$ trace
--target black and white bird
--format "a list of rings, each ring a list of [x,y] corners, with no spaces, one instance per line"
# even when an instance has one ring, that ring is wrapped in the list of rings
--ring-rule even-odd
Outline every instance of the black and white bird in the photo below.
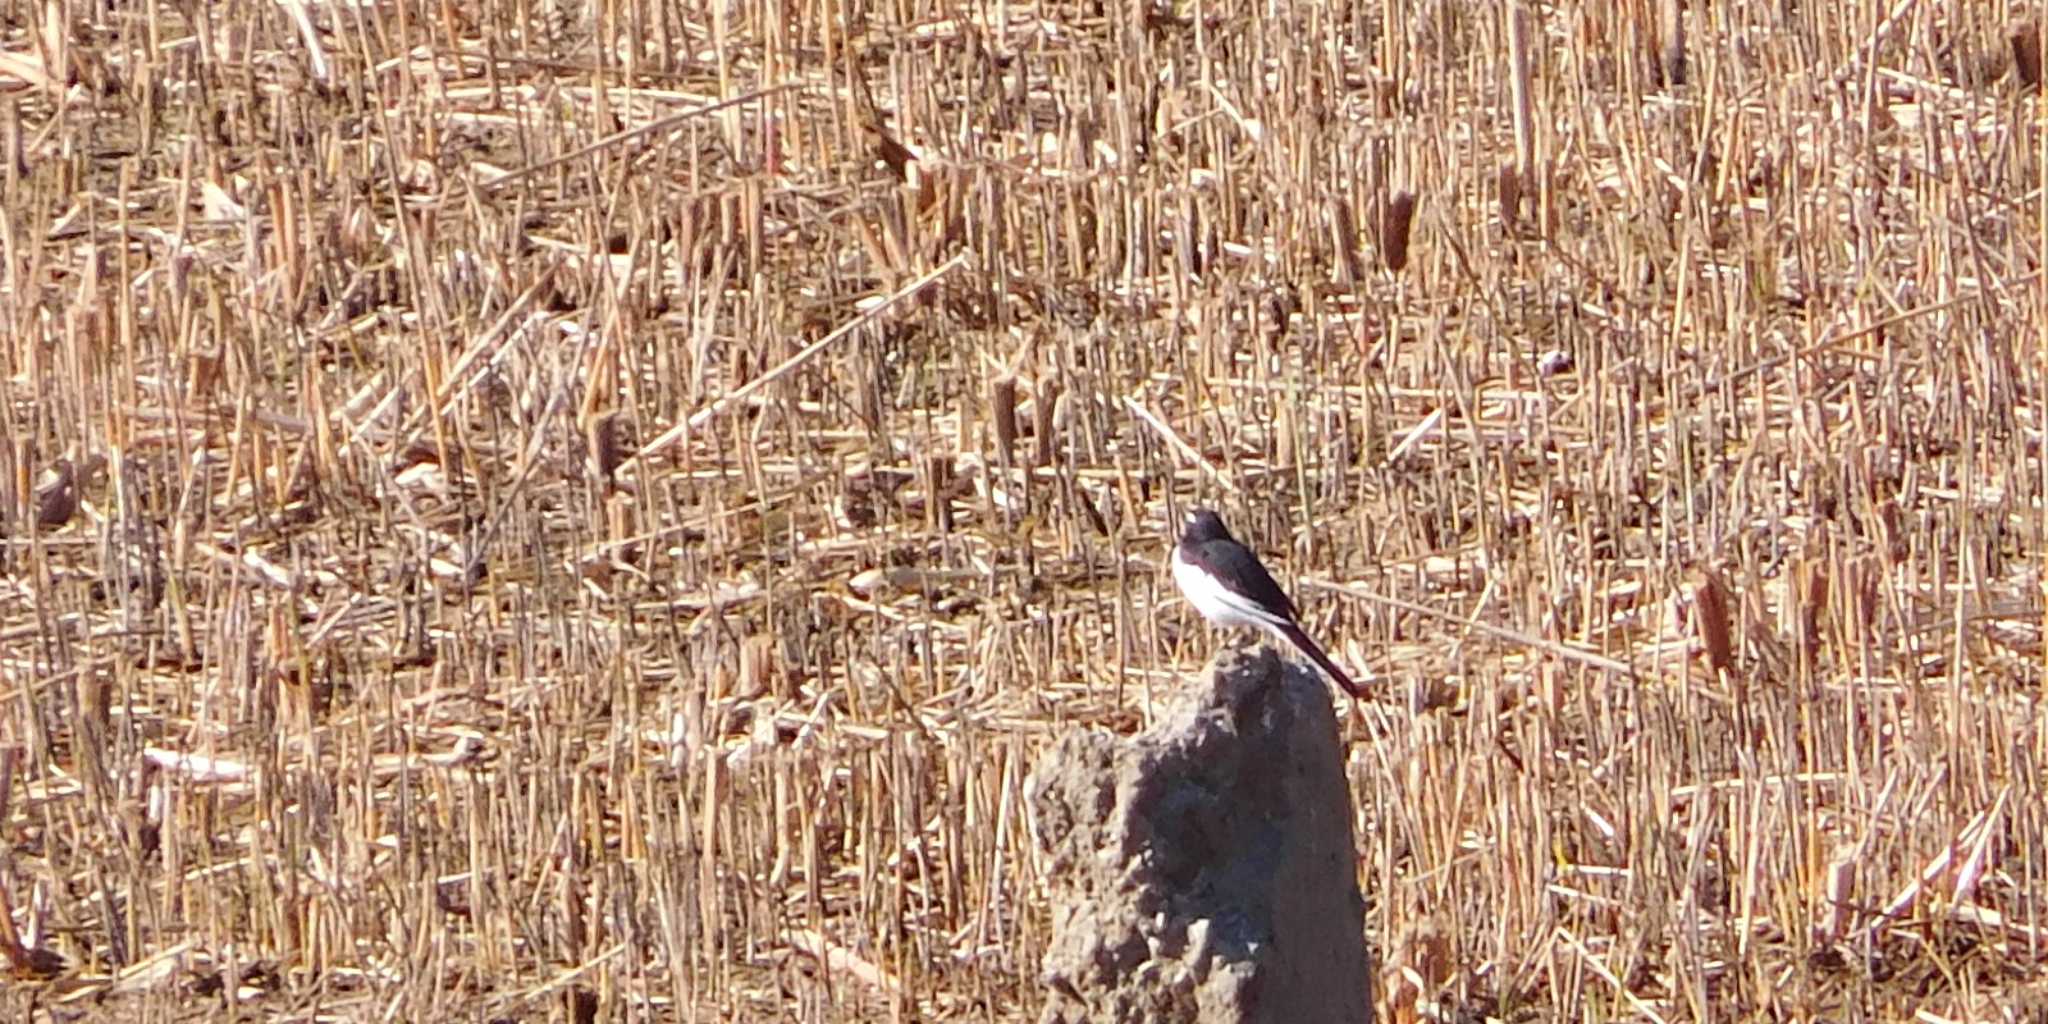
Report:
[[[1363,696],[1360,689],[1299,627],[1297,609],[1253,552],[1232,537],[1215,511],[1193,509],[1171,557],[1173,577],[1182,594],[1204,618],[1216,626],[1257,628],[1287,641],[1326,672],[1345,691],[1355,697]]]

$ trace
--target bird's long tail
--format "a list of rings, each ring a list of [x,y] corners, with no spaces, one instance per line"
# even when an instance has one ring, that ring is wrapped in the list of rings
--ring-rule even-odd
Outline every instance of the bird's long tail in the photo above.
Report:
[[[1276,630],[1306,656],[1315,663],[1352,697],[1363,699],[1363,693],[1357,684],[1345,673],[1296,625],[1290,622],[1276,623]]]

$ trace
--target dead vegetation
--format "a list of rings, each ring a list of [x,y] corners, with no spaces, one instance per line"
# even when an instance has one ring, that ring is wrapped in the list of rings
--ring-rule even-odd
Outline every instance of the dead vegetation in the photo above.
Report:
[[[1211,647],[1162,571],[1168,529],[1189,502],[1212,503],[1289,574],[1316,632],[1387,695],[1347,721],[1385,1020],[2037,1020],[2048,952],[2042,624],[2044,324],[2040,22],[2003,2],[1488,5],[1421,0],[1075,4],[47,3],[6,5],[0,49],[0,352],[6,536],[0,555],[3,1000],[16,1019],[1029,1019],[1045,925],[1018,787],[1056,730],[1133,726]]]

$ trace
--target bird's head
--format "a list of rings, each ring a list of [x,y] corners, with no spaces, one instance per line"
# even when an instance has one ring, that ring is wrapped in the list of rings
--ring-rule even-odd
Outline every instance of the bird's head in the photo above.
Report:
[[[1189,511],[1181,538],[1182,544],[1198,544],[1216,540],[1230,540],[1230,534],[1216,511],[1204,508],[1198,508]]]

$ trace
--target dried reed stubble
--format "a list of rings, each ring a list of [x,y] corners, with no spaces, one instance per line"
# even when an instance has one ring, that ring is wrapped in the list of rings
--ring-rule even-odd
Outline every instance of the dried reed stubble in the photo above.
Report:
[[[1499,199],[1507,235],[1463,231],[1487,212],[1478,205],[1485,184],[1450,179],[1437,188],[1436,169],[1470,167],[1472,155],[1508,151],[1505,98],[1469,83],[1497,81],[1498,52],[1457,4],[1435,4],[1423,16],[1468,26],[1434,33],[1381,32],[1365,91],[1354,107],[1323,123],[1300,114],[1298,93],[1342,94],[1347,85],[1269,45],[1259,22],[1224,3],[1207,28],[1246,27],[1229,48],[1200,53],[1204,74],[1190,75],[1193,31],[1106,36],[1091,23],[1069,23],[1086,56],[988,28],[989,52],[1007,55],[1002,88],[981,90],[1013,108],[991,117],[982,95],[950,78],[948,57],[964,48],[939,29],[894,52],[841,57],[867,29],[835,22],[823,8],[720,7],[709,42],[720,52],[718,73],[672,67],[653,82],[633,67],[601,69],[614,85],[612,110],[593,112],[588,124],[650,103],[652,152],[614,142],[480,190],[508,198],[504,206],[473,205],[429,234],[394,207],[386,186],[345,168],[354,146],[383,147],[402,162],[440,153],[442,173],[525,165],[534,153],[571,153],[581,148],[565,125],[584,123],[520,98],[535,81],[518,59],[482,58],[496,116],[505,112],[539,128],[521,128],[516,147],[493,144],[489,127],[462,121],[475,110],[456,97],[447,122],[424,120],[390,91],[410,70],[403,63],[362,79],[363,102],[387,113],[359,127],[361,139],[324,136],[310,125],[321,181],[293,183],[305,217],[319,214],[320,197],[356,196],[341,223],[358,227],[326,251],[301,256],[309,281],[369,282],[345,317],[302,326],[329,353],[315,372],[298,374],[244,339],[275,337],[275,325],[236,300],[202,308],[232,271],[244,238],[228,225],[177,222],[179,209],[200,210],[175,189],[138,189],[130,201],[107,187],[81,206],[103,218],[98,235],[79,216],[64,238],[40,237],[34,211],[95,187],[101,163],[83,138],[37,98],[0,108],[8,192],[29,212],[9,244],[24,255],[7,266],[0,311],[18,326],[35,323],[36,308],[21,300],[75,277],[87,260],[130,246],[121,281],[139,293],[120,377],[50,373],[34,329],[16,331],[7,385],[39,400],[12,402],[11,435],[35,452],[77,433],[120,428],[124,407],[179,402],[162,429],[125,450],[163,451],[180,467],[176,502],[143,511],[169,516],[174,548],[213,553],[173,559],[180,590],[170,624],[142,622],[147,634],[179,636],[185,664],[119,665],[111,702],[155,734],[187,732],[195,712],[218,724],[208,739],[234,749],[252,738],[211,689],[221,666],[210,651],[234,646],[236,623],[264,621],[272,608],[260,585],[219,553],[266,555],[280,459],[252,451],[227,419],[204,418],[203,409],[257,408],[322,423],[322,480],[340,500],[312,521],[291,520],[291,554],[321,580],[294,598],[351,609],[351,641],[376,671],[337,662],[342,697],[314,716],[324,733],[305,753],[344,751],[332,759],[282,765],[287,784],[294,774],[361,769],[371,779],[369,758],[432,740],[434,730],[478,728],[510,768],[472,777],[432,771],[363,787],[358,818],[337,833],[369,837],[389,834],[381,811],[414,802],[433,810],[397,823],[423,840],[407,849],[405,871],[475,880],[477,904],[436,911],[437,895],[467,892],[470,881],[433,886],[385,885],[386,877],[370,876],[392,895],[374,916],[438,937],[429,959],[391,959],[416,982],[391,991],[407,1019],[433,1019],[450,976],[529,989],[539,978],[521,964],[584,963],[589,950],[561,948],[583,901],[602,907],[627,897],[666,931],[587,962],[591,990],[672,999],[678,1017],[786,1017],[793,1002],[822,1020],[878,1019],[863,986],[830,984],[790,957],[792,918],[899,971],[923,1011],[978,999],[1004,1022],[1031,1011],[1028,979],[1013,969],[1042,944],[1042,908],[1018,907],[1031,890],[1030,862],[956,839],[998,837],[1015,817],[996,809],[986,819],[956,813],[963,792],[999,773],[1023,775],[990,755],[990,728],[1012,730],[1018,766],[1028,760],[1036,736],[1071,723],[1125,721],[1136,705],[1123,683],[1169,671],[1156,655],[1163,645],[1129,625],[1144,620],[1156,597],[1139,524],[1198,470],[1157,473],[1160,450],[1132,444],[1128,418],[1101,413],[1120,395],[1172,389],[1178,330],[1191,321],[1216,322],[1245,308],[1222,296],[1247,294],[1271,268],[1311,284],[1307,303],[1285,337],[1240,349],[1193,413],[1207,418],[1201,444],[1219,431],[1241,445],[1224,463],[1290,496],[1292,487],[1334,484],[1317,514],[1358,521],[1367,534],[1348,552],[1414,570],[1375,577],[1374,584],[1491,616],[1505,605],[1424,563],[1453,554],[1470,538],[1446,516],[1415,528],[1389,504],[1387,493],[1404,484],[1375,467],[1339,468],[1327,477],[1272,474],[1273,450],[1243,445],[1244,395],[1271,368],[1299,375],[1300,423],[1338,423],[1355,406],[1348,384],[1371,388],[1355,431],[1376,452],[1440,403],[1446,390],[1547,348],[1573,352],[1586,364],[1584,376],[1514,400],[1512,422],[1476,405],[1405,465],[1428,477],[1431,495],[1523,488],[1512,465],[1460,453],[1513,450],[1532,441],[1550,462],[1542,487],[1593,489],[1639,475],[1644,495],[1670,483],[1671,464],[1659,465],[1655,442],[1681,401],[1704,414],[1755,424],[1753,452],[1736,468],[1738,502],[1765,520],[1785,511],[1768,468],[1783,463],[1785,424],[1812,412],[1842,444],[1891,440],[1929,413],[1921,394],[1953,378],[1913,354],[1966,350],[1952,343],[1970,333],[2028,336],[2040,290],[2016,281],[1973,295],[1950,327],[1894,331],[1798,356],[1799,366],[1755,373],[1753,387],[1691,389],[1695,368],[1714,378],[1736,351],[1756,349],[1808,330],[1807,317],[1853,320],[1874,315],[1853,287],[1837,287],[1821,301],[1817,282],[1897,270],[1899,262],[1845,265],[1831,254],[1897,252],[1915,271],[1951,275],[1942,252],[1976,248],[1989,265],[2025,265],[2039,215],[2025,202],[1997,214],[2021,243],[1954,234],[1955,210],[1969,211],[1975,194],[2028,195],[2037,186],[2026,160],[1990,162],[1905,188],[1858,174],[1866,160],[1907,167],[1927,139],[1979,113],[1944,108],[1955,99],[1903,80],[1877,81],[1878,90],[1915,91],[1925,132],[1854,131],[1870,74],[1922,76],[1924,19],[1902,20],[1882,39],[1871,35],[1895,2],[1798,5],[1798,23],[1788,23],[1784,5],[1748,4],[1737,23],[1702,16],[1691,25],[1696,52],[1691,95],[1653,98],[1752,121],[1777,140],[1780,171],[1743,218],[1761,258],[1783,257],[1806,294],[1791,311],[1767,286],[1754,302],[1731,302],[1723,281],[1627,224],[1655,218],[1648,187],[1656,160],[1643,149],[1638,109],[1601,77],[1648,60],[1635,35],[1571,36],[1547,6],[1529,34],[1539,145],[1567,178],[1531,168],[1482,201]],[[794,746],[825,753],[817,776],[795,772],[799,811],[817,808],[819,826],[802,826],[805,867],[783,869],[785,835],[761,785],[719,785],[726,762],[713,742],[689,744],[692,755],[665,770],[631,738],[646,734],[633,703],[653,693],[693,696],[713,656],[677,636],[740,633],[725,652],[764,627],[745,614],[692,606],[679,624],[632,601],[632,575],[560,590],[526,567],[556,564],[562,538],[588,536],[582,510],[541,507],[490,553],[512,570],[463,593],[422,576],[416,584],[360,585],[399,578],[389,571],[410,536],[448,536],[448,505],[387,486],[388,471],[375,457],[445,433],[449,491],[464,506],[501,497],[475,483],[504,478],[493,451],[516,451],[529,425],[471,416],[463,401],[403,404],[421,396],[409,382],[447,367],[426,362],[419,343],[460,336],[482,311],[434,270],[452,250],[486,254],[494,294],[516,294],[534,278],[514,253],[528,234],[602,248],[617,233],[618,249],[660,251],[660,236],[632,217],[615,215],[617,183],[654,184],[656,201],[727,211],[725,231],[670,216],[675,313],[643,324],[591,319],[618,330],[622,384],[593,390],[632,396],[635,420],[668,421],[745,385],[778,351],[764,334],[791,323],[790,297],[869,295],[931,261],[929,246],[975,248],[986,264],[1045,274],[1100,305],[1056,318],[1070,400],[1056,386],[1037,391],[1038,454],[1063,460],[1054,521],[1110,508],[1103,536],[1136,540],[1112,553],[1113,575],[1070,542],[1024,548],[1021,559],[989,559],[986,519],[970,495],[987,479],[969,462],[955,461],[967,445],[990,443],[972,431],[947,437],[951,418],[984,401],[981,381],[957,364],[919,363],[915,352],[891,348],[868,364],[833,346],[725,407],[734,430],[697,430],[640,464],[645,492],[611,496],[623,522],[645,531],[649,549],[678,549],[668,573],[707,593],[730,574],[761,573],[774,581],[839,567],[834,560],[887,550],[941,565],[985,565],[992,589],[1005,589],[1021,562],[1042,584],[1030,592],[1031,627],[1012,644],[962,640],[1009,610],[975,614],[842,607],[836,594],[812,594],[813,611],[828,622],[829,661],[884,663],[902,679],[905,701],[876,701],[858,671],[831,669],[769,690],[753,711],[801,726]],[[1441,971],[1427,957],[1401,957],[1431,982],[1429,998],[1513,999],[1559,1020],[1613,1003],[1614,990],[1554,940],[1562,928],[1594,949],[1666,949],[1672,976],[1757,1005],[1801,998],[1839,977],[1815,982],[1798,946],[1800,915],[1768,913],[1789,895],[1773,873],[1791,850],[1829,850],[1769,830],[1779,780],[1753,802],[1765,827],[1748,848],[1725,841],[1752,819],[1723,800],[1753,782],[1719,744],[1713,708],[1702,707],[1697,722],[1654,725],[1658,696],[1668,687],[1616,687],[1560,668],[1561,692],[1590,692],[1582,714],[1525,718],[1511,701],[1504,716],[1426,716],[1419,724],[1393,714],[1346,726],[1371,730],[1358,746],[1398,761],[1413,729],[1435,743],[1412,759],[1426,769],[1401,784],[1367,757],[1356,760],[1363,815],[1387,814],[1386,841],[1365,854],[1389,910],[1382,944],[1401,933],[1404,891],[1425,891],[1454,953]],[[1863,497],[1844,499],[1846,515],[1866,531],[1850,565],[1830,572],[1830,647],[1868,653],[1869,686],[1823,689],[1816,699],[1845,714],[1817,713],[1797,748],[1765,728],[1757,734],[1756,765],[1798,762],[1828,780],[1803,791],[1849,837],[1882,833],[1886,841],[1860,849],[1861,887],[1873,893],[1914,874],[1914,858],[1948,842],[1937,800],[1915,800],[1928,787],[1930,760],[1951,771],[1939,785],[1959,804],[1984,803],[1980,746],[1916,741],[1943,734],[1948,702],[1988,709],[1971,687],[1963,701],[1896,701],[1891,694],[1941,689],[1970,664],[1905,652],[1898,611],[1942,617],[1963,590],[1943,555],[1952,508],[1965,499],[1901,489],[1889,513]],[[1414,130],[1396,133],[1390,164],[1431,185],[1433,244],[1455,245],[1463,306],[1387,308],[1385,281],[1353,272],[1338,293],[1321,292],[1302,265],[1329,265],[1335,236],[1304,214],[1328,183],[1310,176],[1380,113],[1412,120]],[[194,855],[265,863],[264,850],[209,848],[223,834],[195,823],[184,806],[172,807],[158,860],[144,843],[145,860],[100,859],[98,833],[60,834],[79,818],[60,791],[26,780],[17,812],[57,822],[47,864],[19,861],[7,892],[17,882],[87,878],[113,897],[66,907],[83,934],[125,932],[140,956],[166,947],[151,938],[143,912],[103,930],[106,909],[136,892],[187,907],[195,928],[174,934],[266,953],[279,915],[267,908],[260,915],[235,909],[236,890],[188,869]],[[1004,203],[999,229],[960,237],[917,224],[884,226],[909,199],[871,159],[838,81],[786,56],[826,54],[820,68],[858,67],[890,105],[891,133],[975,171],[1004,175],[1006,191],[1024,197],[1042,177],[1076,191],[1064,223],[1051,223],[1029,202]],[[198,169],[169,179],[195,181],[221,166],[264,168],[275,154],[248,141],[268,136],[253,112],[268,110],[264,61],[302,51],[284,18],[225,40],[237,71],[221,76],[218,67],[175,63],[177,76],[206,75],[200,132],[164,131],[186,155],[151,144],[147,129],[130,165]],[[1642,501],[1629,526],[1597,542],[1613,546],[1557,568],[1554,579],[1564,586],[1611,576],[1619,559],[1668,557],[1659,540],[1707,549],[1748,528],[1711,486]],[[928,479],[923,528],[912,515],[871,522],[855,532],[828,524],[827,489],[806,476],[836,463],[817,448],[916,436],[904,449],[876,454]],[[1191,174],[1217,174],[1222,185],[1204,199],[1216,239],[1260,253],[1250,262],[1217,259],[1199,288],[1158,289],[1160,212]],[[783,122],[789,130],[771,144],[661,118],[662,91],[730,96],[733,83],[796,75]],[[1680,886],[1644,884],[1672,867],[1660,827],[1683,830],[1680,845],[1693,861],[1753,882],[1754,898],[1671,903]],[[990,658],[1047,666],[1033,679],[1032,703],[987,705],[979,688],[967,687],[927,704],[918,671],[972,681],[991,669]],[[1438,793],[1462,794],[1459,830],[1489,820],[1518,823],[1480,836],[1500,854],[1475,860],[1448,841],[1440,855],[1413,839],[1443,823],[1412,809]],[[1476,726],[1527,729],[1516,736],[1518,750],[1560,744],[1507,787],[1438,785],[1443,780],[1484,780],[1488,748]],[[305,959],[322,969],[353,970],[353,901],[304,902],[281,895],[317,933],[342,939]],[[908,387],[936,382],[937,401],[906,402],[879,389],[870,427],[815,381],[880,377],[903,368]],[[1469,338],[1469,346],[1381,345],[1384,357],[1366,369],[1360,352],[1324,363],[1293,357],[1296,339],[1383,333],[1387,338]],[[605,808],[644,799],[649,830],[625,815],[580,815],[548,787],[558,750],[582,771]],[[105,644],[105,623],[94,622],[90,603],[67,600],[62,574],[49,597],[56,629],[31,646],[62,653],[72,635]],[[1448,645],[1399,636],[1400,626],[1350,618],[1352,641],[1398,658],[1443,659]],[[1534,235],[1545,215],[1546,182],[1582,184],[1563,229],[1547,241],[1556,258],[1529,259],[1515,232]],[[1847,67],[1839,111],[1768,79],[1770,67]],[[1237,128],[1192,120],[1221,99],[1263,126],[1293,157],[1277,162],[1257,143],[1225,142]],[[1606,651],[1649,671],[1653,644],[1618,614],[1597,635]],[[1931,409],[1934,421],[1998,446],[2001,427],[1975,402]],[[1481,689],[1518,669],[1469,644],[1456,646],[1456,672]],[[877,735],[922,762],[924,772],[880,772],[861,767],[857,748]],[[1343,247],[1348,260],[1383,259],[1366,254],[1383,205],[1368,203],[1365,189],[1345,214],[1355,237]],[[1593,850],[1627,887],[1600,891],[1601,878],[1550,870]],[[1494,956],[1545,980],[1523,988],[1459,965]],[[329,49],[346,72],[347,54],[386,49],[384,41],[353,40],[363,26],[341,21]],[[1943,454],[1909,453],[1926,481],[1973,478]],[[1522,553],[1490,547],[1481,583],[1519,585],[1512,563]],[[1685,992],[1624,991],[1666,1017],[1687,1014]],[[1558,294],[1574,309],[1569,317],[1532,317],[1518,295]],[[604,870],[583,870],[542,838],[572,833]],[[572,317],[601,289],[565,291],[558,299],[536,298],[532,306]],[[1844,760],[1840,729],[1865,729],[1882,758]],[[1624,801],[1630,823],[1616,833],[1587,826],[1591,811]],[[136,64],[138,94],[185,88],[148,64]],[[1655,921],[1696,918],[1699,941],[1666,942]],[[1788,923],[1789,943],[1747,928],[1752,909]],[[2023,729],[1997,732],[2016,758],[2034,756],[2040,742]],[[67,737],[32,741],[49,749],[31,755],[37,773],[56,767]],[[1849,348],[1887,353],[1882,376],[1862,376]],[[120,120],[126,95],[95,104],[94,132]],[[927,177],[948,225],[960,214],[943,176]],[[2028,365],[2009,391],[2023,400],[2040,392],[2040,365]],[[580,938],[603,950],[607,915],[585,914]],[[54,390],[70,423],[25,416]],[[356,389],[394,396],[390,416],[350,401]],[[557,908],[532,883],[576,873]],[[1624,724],[1644,726],[1638,751],[1603,742]],[[548,90],[550,105],[587,103],[586,83]],[[22,700],[15,736],[51,735]],[[483,43],[489,22],[449,24],[461,44]],[[1643,403],[1629,383],[1668,381],[1662,405]],[[1292,26],[1317,24],[1317,13],[1297,0],[1282,0]],[[1191,412],[1159,394],[1147,395],[1171,426]],[[1695,787],[1692,806],[1657,802],[1671,783]],[[772,175],[738,182],[757,173],[749,154],[780,150]],[[1337,18],[1316,48],[1359,42]],[[1615,478],[1587,470],[1586,450],[1613,455]],[[1305,90],[1245,88],[1276,71]],[[1850,997],[1878,1005],[1892,994],[1869,980]],[[280,819],[246,829],[247,835],[282,838],[292,833]],[[329,407],[278,382],[334,389]],[[1267,202],[1269,221],[1235,215],[1251,196]],[[1884,191],[1884,201],[1847,209],[1836,197]],[[1521,905],[1530,892],[1565,916],[1532,915]],[[1842,890],[1802,878],[1793,900]],[[2039,834],[2038,817],[2014,818],[2017,843]],[[684,29],[674,19],[646,18],[650,37]],[[2007,512],[2025,515],[2025,486],[2008,487]],[[1115,657],[1067,657],[1115,638]],[[634,839],[667,831],[666,845],[628,852]],[[1787,50],[1781,39],[1825,40],[1821,52]],[[1885,808],[1930,806],[1931,812],[1891,822]],[[34,557],[65,567],[66,545],[50,545]],[[179,364],[200,345],[220,345],[221,356]],[[863,10],[875,25],[902,14],[886,5]],[[516,956],[507,935],[532,935],[531,955]],[[429,144],[449,128],[462,133],[457,149]],[[408,644],[450,655],[406,662]],[[610,635],[629,647],[597,650],[588,636]],[[1568,748],[1582,740],[1600,754],[1584,764]],[[891,266],[859,251],[864,230]],[[153,374],[193,379],[181,396]],[[2023,878],[2008,893],[2015,903],[2035,897]],[[1640,771],[1607,771],[1611,751]],[[1477,125],[1468,143],[1439,128]],[[1603,908],[1578,916],[1574,891]],[[682,52],[686,40],[653,40],[661,52]],[[1341,567],[1314,563],[1289,567],[1323,575]],[[1899,780],[1898,799],[1875,793],[1891,777]],[[567,610],[595,627],[562,629]],[[522,917],[545,907],[541,927],[527,929]],[[1960,295],[1972,291],[1948,275],[1938,283]],[[824,315],[809,343],[843,318]],[[742,526],[772,517],[780,533]],[[20,616],[8,628],[51,630]],[[468,721],[463,701],[489,701]],[[1320,464],[1314,452],[1295,452],[1303,467]],[[1625,6],[1669,12],[1664,0]],[[622,20],[653,13],[629,4]],[[1914,744],[1889,745],[1889,736],[1916,736]],[[1550,149],[1568,131],[1574,147]],[[957,489],[941,468],[959,467]]]
[[[1519,3],[1514,3],[1506,12],[1508,34],[1511,96],[1517,169],[1525,180],[1532,179],[1537,172],[1539,139],[1534,110],[1533,59],[1530,40],[1532,14]]]
[[[1408,261],[1411,229],[1416,206],[1416,197],[1409,191],[1399,191],[1389,197],[1383,210],[1379,228],[1379,247],[1383,261],[1390,271],[1398,274],[1404,269]]]
[[[1056,432],[1057,424],[1056,415],[1062,393],[1062,389],[1057,381],[1041,377],[1037,385],[1033,408],[1034,416],[1035,466],[1049,466],[1053,464],[1057,450]]]
[[[585,441],[588,465],[594,476],[608,488],[616,485],[616,471],[623,461],[626,453],[620,439],[620,420],[618,411],[609,411],[588,417],[586,422]]]
[[[45,473],[34,489],[35,521],[44,530],[58,529],[68,523],[80,508],[81,496],[77,467],[70,458],[59,458]]]
[[[1505,236],[1514,237],[1518,231],[1522,209],[1523,193],[1522,177],[1514,163],[1508,162],[1501,165],[1496,176],[1498,205]]]
[[[1686,43],[1685,0],[1664,0],[1659,9],[1662,16],[1662,47],[1657,61],[1663,83],[1667,86],[1678,86],[1686,84],[1689,72]]]
[[[1333,197],[1328,203],[1326,215],[1331,235],[1331,243],[1343,272],[1342,284],[1348,287],[1358,287],[1365,279],[1365,273],[1360,261],[1360,248],[1355,210],[1350,202],[1342,197]]]
[[[1718,676],[1734,669],[1733,625],[1728,586],[1719,574],[1710,569],[1701,568],[1692,587],[1695,630],[1705,652],[1709,668]]]
[[[991,381],[988,388],[988,402],[995,430],[999,457],[1007,465],[1015,458],[1018,435],[1018,394],[1016,377],[1006,374]]]
[[[2038,17],[2029,17],[2016,20],[2009,26],[2007,34],[2012,54],[2014,73],[2022,85],[2030,89],[2038,89],[2042,82],[2042,53],[2041,24]]]

